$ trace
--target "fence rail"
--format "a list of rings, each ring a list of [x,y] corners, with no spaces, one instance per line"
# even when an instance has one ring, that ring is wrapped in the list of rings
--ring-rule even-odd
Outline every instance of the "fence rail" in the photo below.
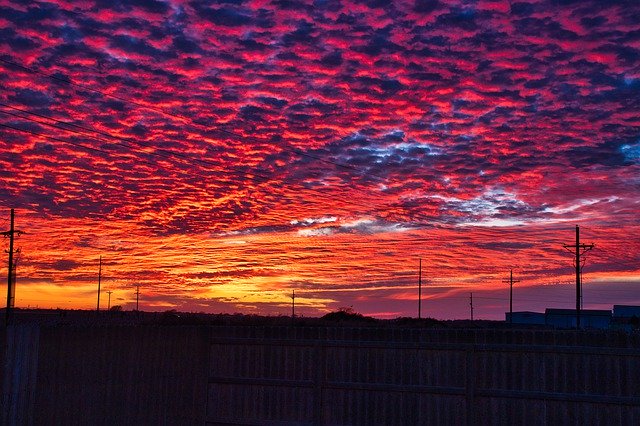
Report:
[[[534,330],[444,330],[392,328],[224,326],[75,327],[77,326],[11,326],[1,332],[2,425],[45,424],[89,424],[93,425],[134,424],[172,425],[177,424],[318,425],[447,425],[558,424],[581,425],[640,424],[640,335],[605,332]]]
[[[640,368],[640,348],[622,344],[618,347],[591,346],[587,340],[578,345],[462,343],[432,342],[428,337],[422,341],[408,341],[402,333],[389,340],[355,340],[352,336],[368,333],[343,333],[342,339],[279,338],[277,331],[265,329],[263,333],[244,330],[242,337],[214,336],[210,339],[210,370],[207,412],[208,424],[404,424],[527,424],[564,423],[607,424],[616,419],[629,424],[637,424],[640,419],[640,386],[633,377]]]

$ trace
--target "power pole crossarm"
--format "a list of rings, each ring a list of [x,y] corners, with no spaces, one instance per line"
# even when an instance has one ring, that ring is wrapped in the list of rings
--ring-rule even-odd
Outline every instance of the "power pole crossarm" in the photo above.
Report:
[[[8,263],[7,286],[7,303],[6,310],[5,325],[8,326],[11,318],[11,313],[13,306],[15,290],[13,287],[15,282],[15,277],[13,276],[14,268],[14,263],[13,256],[16,251],[14,249],[14,240],[15,236],[24,233],[14,228],[15,216],[14,209],[10,209],[10,227],[9,231],[1,232],[0,235],[2,235],[9,238]]]
[[[580,244],[580,237],[579,226],[576,225],[575,235],[576,240],[574,245],[563,244],[563,247],[573,253],[575,253],[575,265],[576,287],[576,328],[580,330],[581,324],[580,325],[581,310],[581,257],[588,251],[594,248],[594,244]]]
[[[509,323],[512,324],[513,322],[512,316],[513,314],[513,283],[518,282],[520,281],[518,280],[513,280],[513,272],[511,268],[510,272],[510,276],[508,280],[502,281],[510,284],[510,316]]]

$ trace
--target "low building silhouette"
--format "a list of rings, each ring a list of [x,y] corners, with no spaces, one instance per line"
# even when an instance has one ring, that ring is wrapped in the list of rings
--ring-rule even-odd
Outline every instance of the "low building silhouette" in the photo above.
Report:
[[[557,328],[576,328],[576,309],[561,309],[547,308],[545,311],[545,320],[547,325]],[[612,314],[611,310],[580,310],[580,314],[581,328],[604,329],[609,328],[611,324]]]
[[[544,313],[538,312],[524,311],[514,312],[511,316],[509,312],[505,313],[506,322],[518,325],[546,326],[561,329],[565,329],[576,328],[576,309],[565,309],[547,308]],[[629,322],[631,318],[640,318],[640,307],[636,306],[615,305],[614,310],[618,307],[617,314],[609,310],[581,310],[580,314],[581,328],[590,329],[608,329],[615,323],[624,323]]]
[[[521,325],[545,325],[545,314],[543,313],[527,311],[519,311],[512,314],[508,312],[505,313],[506,318],[506,322]]]
[[[634,317],[640,318],[640,306],[626,305],[613,305],[613,317],[616,319],[630,319]]]

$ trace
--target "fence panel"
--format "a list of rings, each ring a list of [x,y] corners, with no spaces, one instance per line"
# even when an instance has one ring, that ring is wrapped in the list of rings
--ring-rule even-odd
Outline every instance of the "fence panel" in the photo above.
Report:
[[[211,423],[223,421],[241,424],[319,424],[343,425],[446,424],[529,424],[574,423],[605,424],[610,420],[632,424],[640,414],[640,382],[633,379],[640,368],[640,350],[633,342],[612,334],[611,339],[601,333],[576,335],[564,332],[456,330],[438,331],[423,330],[343,329],[297,331],[275,328],[251,333],[270,338],[251,338],[246,330],[239,331],[237,338],[215,337],[211,340],[211,371],[207,417]],[[222,359],[242,359],[242,365],[230,369]]]

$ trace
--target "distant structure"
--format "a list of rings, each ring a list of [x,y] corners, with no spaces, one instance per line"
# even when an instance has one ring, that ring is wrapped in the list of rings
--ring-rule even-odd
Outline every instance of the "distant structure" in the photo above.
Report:
[[[629,331],[640,330],[640,306],[626,305],[613,305],[613,327],[619,330]]]
[[[610,327],[612,318],[612,312],[609,310],[583,310],[580,315],[580,322],[578,326],[577,319],[576,310],[572,309],[555,309],[547,308],[545,311],[545,315],[546,325],[552,326],[558,328],[588,328],[605,329]]]
[[[522,311],[518,312],[507,312],[505,315],[506,321],[511,324],[528,325],[545,325],[545,314],[543,313],[527,311]]]
[[[631,330],[640,328],[640,306],[620,305],[614,305],[612,310],[582,310],[581,317],[581,328],[594,329],[606,329]],[[544,326],[562,329],[573,329],[577,328],[576,311],[572,309],[561,309],[547,308],[544,313],[525,311],[509,313],[505,312],[505,321],[513,324],[522,325],[527,325]]]
[[[626,305],[613,305],[613,315],[614,319],[630,320],[634,317],[640,319],[640,306]]]

